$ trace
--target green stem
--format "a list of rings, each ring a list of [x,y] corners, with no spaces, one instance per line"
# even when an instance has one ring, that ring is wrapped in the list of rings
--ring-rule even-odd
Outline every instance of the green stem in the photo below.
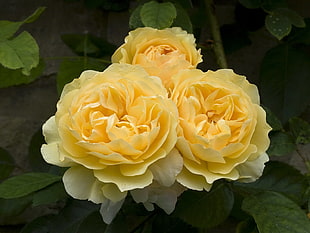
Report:
[[[228,67],[224,51],[222,41],[218,23],[217,20],[214,9],[214,5],[213,0],[205,0],[205,2],[206,12],[210,28],[211,32],[214,42],[214,50],[218,65],[221,67],[219,68],[226,68]]]

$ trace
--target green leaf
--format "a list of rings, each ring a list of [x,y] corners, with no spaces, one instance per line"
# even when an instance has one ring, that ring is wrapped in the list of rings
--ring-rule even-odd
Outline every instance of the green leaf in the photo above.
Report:
[[[269,138],[270,136],[270,145],[267,151],[267,154],[271,156],[281,156],[286,155],[292,152],[296,149],[296,145],[292,136],[286,133],[282,132],[273,132],[275,133],[270,133]]]
[[[162,29],[170,27],[172,24],[177,15],[177,12],[175,7],[172,3],[168,2],[163,3],[159,3],[155,1],[151,1],[149,2],[144,4],[141,9],[140,13],[141,19],[144,25],[144,26],[149,27],[157,28],[158,29]]]
[[[4,67],[0,65],[0,88],[10,87],[11,86],[30,83],[37,79],[42,73],[45,67],[45,64],[43,60],[40,60],[39,65],[31,70],[29,75],[27,76],[22,73],[20,69],[18,70],[13,70],[5,68]]]
[[[1,219],[9,219],[13,217],[18,215],[24,211],[26,207],[30,206],[32,200],[32,196],[30,195],[28,195],[20,198],[8,199],[4,199],[0,198],[0,207],[1,205],[0,211],[0,215]]]
[[[143,5],[140,5],[134,9],[130,16],[129,21],[129,26],[131,30],[135,29],[139,27],[144,27],[144,23],[143,25],[140,14],[141,9]]]
[[[92,70],[102,71],[106,68],[108,64],[102,62],[98,59],[94,59],[85,57],[77,57],[74,59],[64,59],[60,65],[60,67],[56,78],[57,82],[57,87],[58,93],[61,93],[62,89],[63,89],[64,85],[70,82],[74,79],[79,77],[81,73],[85,70],[91,69]]]
[[[211,228],[223,222],[227,218],[231,211],[233,206],[234,201],[234,197],[232,192],[225,184],[220,184],[212,188],[210,192],[202,191],[199,192],[191,190],[184,192],[181,197],[176,206],[175,215],[179,217],[187,223],[196,227],[203,228]]]
[[[15,33],[20,27],[23,23],[24,22],[13,22],[5,20],[1,20],[0,23],[0,42],[4,40],[8,39],[14,35]]]
[[[298,144],[306,144],[310,143],[310,124],[302,119],[297,117],[292,117],[294,118],[289,119],[289,124],[290,130],[292,134],[295,139],[295,143]]]
[[[6,198],[8,199],[22,197],[39,190],[47,186],[60,180],[61,178],[62,177],[46,173],[26,173],[24,174],[12,177],[4,181],[0,184],[0,198]]]
[[[258,229],[260,233],[308,233],[310,228],[310,222],[305,213],[300,208],[297,204],[292,201],[284,196],[278,193],[274,192],[263,192],[258,194],[246,197],[241,208],[253,216],[257,225]]]
[[[30,23],[36,20],[42,13],[45,9],[45,7],[39,7],[32,15],[28,17],[24,20],[19,22],[5,21],[7,20],[0,21],[0,41],[7,39],[8,39],[13,36],[20,27],[25,23]]]
[[[37,8],[35,12],[24,20],[21,22],[26,23],[31,23],[37,20],[44,11],[45,11],[46,7],[40,7],[38,8]]]
[[[7,178],[11,173],[15,167],[15,162],[12,156],[5,150],[1,148],[0,149],[0,181]]]
[[[262,62],[260,77],[261,84],[260,88],[263,106],[264,105],[271,109],[282,122],[286,122],[290,118],[301,114],[310,102],[309,88],[310,84],[310,57],[307,53],[287,44],[284,44],[271,49],[266,54]]]
[[[193,33],[193,26],[191,22],[191,20],[188,14],[184,8],[180,5],[179,4],[175,4],[175,7],[177,11],[177,15],[173,22],[172,27],[180,27],[184,30],[185,30],[189,33]]]
[[[281,122],[273,112],[268,108],[264,106],[263,107],[266,113],[266,116],[268,124],[272,127],[272,131],[279,131],[283,129],[282,123]]]
[[[305,27],[306,25],[304,19],[296,12],[290,9],[286,8],[279,8],[274,11],[275,12],[283,16],[287,17],[291,24],[297,27]]]
[[[25,75],[29,75],[32,68],[36,67],[39,63],[39,48],[36,42],[32,36],[27,32],[23,32],[11,40],[0,41],[0,63],[5,67],[11,69],[17,69],[22,68],[22,73]]]
[[[64,186],[62,182],[57,182],[37,192],[33,195],[33,201],[32,205],[33,207],[41,205],[57,203],[55,202],[66,199],[68,196],[64,188]]]
[[[290,20],[285,16],[276,12],[272,12],[271,14],[266,16],[265,23],[265,25],[268,31],[279,40],[281,40],[281,39],[289,34],[292,28]]]
[[[262,2],[262,0],[239,0],[240,3],[245,7],[251,9],[259,8],[261,6]]]
[[[234,182],[234,188],[239,192],[248,194],[255,194],[259,193],[263,191],[273,191],[278,192],[286,196],[294,201],[299,204],[302,204],[304,201],[304,195],[307,189],[308,185],[306,178],[298,170],[287,164],[275,161],[272,161],[267,163],[262,176],[256,181],[251,183]]]

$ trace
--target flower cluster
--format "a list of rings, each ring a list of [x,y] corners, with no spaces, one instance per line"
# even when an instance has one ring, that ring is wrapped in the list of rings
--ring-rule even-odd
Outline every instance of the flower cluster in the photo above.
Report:
[[[173,211],[179,195],[186,189],[209,191],[215,181],[223,178],[228,180],[253,181],[259,177],[268,158],[265,152],[269,145],[268,133],[271,129],[266,122],[265,112],[259,105],[259,97],[257,87],[249,83],[244,76],[237,75],[231,70],[225,69],[203,72],[195,67],[202,61],[199,49],[197,51],[194,36],[178,28],[169,28],[161,30],[146,27],[131,31],[125,39],[125,43],[117,49],[112,57],[112,65],[102,72],[92,71],[84,71],[79,78],[66,85],[57,104],[57,112],[42,126],[46,142],[41,149],[42,154],[47,163],[70,168],[64,173],[63,180],[66,190],[73,198],[84,199],[101,204],[101,213],[105,222],[110,223],[121,207],[128,193],[139,203],[143,203],[148,210],[152,210],[155,204],[170,214]]]

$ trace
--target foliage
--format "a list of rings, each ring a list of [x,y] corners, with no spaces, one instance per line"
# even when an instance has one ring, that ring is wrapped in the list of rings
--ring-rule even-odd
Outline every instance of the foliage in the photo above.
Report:
[[[268,122],[274,128],[270,134],[271,144],[267,152],[271,159],[297,152],[309,170],[304,174],[287,163],[271,161],[267,163],[262,177],[255,182],[247,183],[220,181],[209,192],[187,190],[180,196],[174,213],[169,216],[159,209],[152,212],[146,211],[143,206],[137,204],[128,196],[123,207],[113,222],[109,226],[102,222],[98,205],[85,201],[74,200],[66,194],[61,179],[64,170],[46,164],[41,158],[40,147],[44,140],[40,130],[33,137],[30,144],[28,158],[32,171],[16,175],[13,170],[17,167],[13,156],[0,147],[0,217],[3,221],[20,215],[27,208],[42,206],[54,206],[56,213],[41,216],[25,224],[21,232],[26,233],[34,232],[101,233],[129,232],[134,233],[164,232],[168,233],[181,232],[206,232],[224,223],[228,219],[235,221],[237,233],[254,232],[266,233],[273,232],[285,232],[308,233],[310,228],[309,214],[310,210],[310,162],[306,155],[302,155],[299,148],[310,143],[310,133],[309,114],[310,96],[308,92],[310,84],[310,19],[304,19],[296,12],[290,8],[285,0],[240,0],[236,5],[236,23],[232,25],[225,25],[221,29],[225,52],[232,55],[241,48],[251,43],[249,35],[262,27],[270,33],[270,40],[277,40],[277,45],[269,50],[261,61],[259,87]],[[39,19],[45,8],[40,6],[31,16],[20,22],[0,21],[0,88],[29,83],[41,75],[44,69],[44,58],[39,58],[39,48],[34,38],[26,31],[19,33],[22,26]],[[208,21],[204,16],[208,1],[174,0],[176,1],[132,1],[136,7],[130,10],[129,25],[131,29],[146,26],[160,29],[168,27],[179,26],[199,37],[202,31],[209,29]],[[77,56],[62,58],[57,75],[57,87],[59,94],[64,85],[76,78],[85,69],[102,70],[110,63],[109,59],[116,47],[106,40],[87,33],[82,34],[64,34],[61,39]],[[129,1],[83,0],[86,7],[103,9],[105,11],[121,11],[129,9]],[[203,51],[210,51],[209,45],[202,41],[197,40]],[[251,17],[245,20],[241,14],[247,14]],[[211,43],[218,43],[211,38]],[[255,18],[256,13],[260,16]]]

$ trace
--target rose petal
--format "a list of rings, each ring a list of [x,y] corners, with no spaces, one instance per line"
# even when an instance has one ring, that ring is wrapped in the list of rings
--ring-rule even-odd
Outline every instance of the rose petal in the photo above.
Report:
[[[96,179],[93,174],[93,171],[87,169],[81,166],[75,166],[70,168],[64,173],[63,180],[66,191],[69,195],[77,199],[85,200],[86,199],[91,201],[95,203],[101,203],[106,200],[101,189],[102,189],[103,184]]]
[[[121,208],[125,200],[124,198],[123,200],[116,202],[114,202],[110,200],[106,199],[101,205],[100,209],[100,213],[104,222],[107,224],[110,224],[113,220]]]

